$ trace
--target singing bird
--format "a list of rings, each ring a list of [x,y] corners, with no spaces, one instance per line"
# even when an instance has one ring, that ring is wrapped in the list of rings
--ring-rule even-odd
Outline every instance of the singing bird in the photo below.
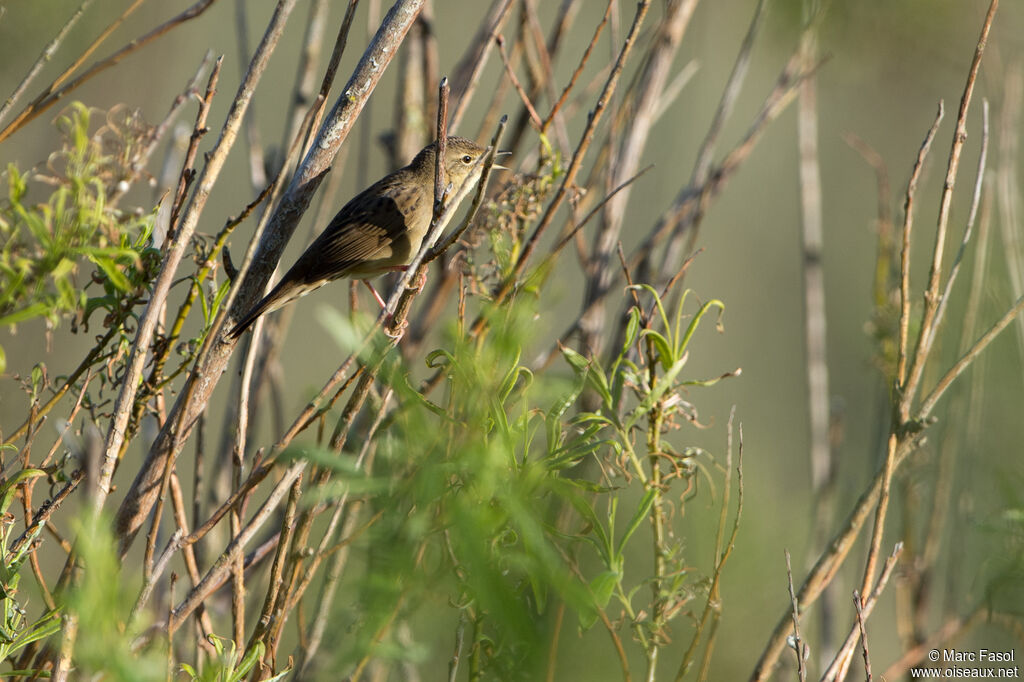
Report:
[[[403,270],[417,253],[430,225],[433,212],[435,164],[437,145],[435,141],[420,151],[408,165],[384,177],[353,198],[336,214],[327,227],[296,261],[276,286],[243,317],[228,334],[236,339],[262,315],[275,310],[335,279],[352,277],[363,280],[383,307],[383,301],[367,280],[390,271]],[[470,176],[476,161],[486,150],[467,138],[452,136],[447,138],[443,163],[446,181],[452,185],[450,196],[454,197]]]

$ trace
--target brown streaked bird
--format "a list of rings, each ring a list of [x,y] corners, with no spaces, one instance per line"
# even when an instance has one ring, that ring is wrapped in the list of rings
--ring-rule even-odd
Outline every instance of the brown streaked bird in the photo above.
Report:
[[[335,279],[353,277],[363,280],[383,307],[381,298],[366,280],[389,271],[404,269],[418,251],[431,223],[433,208],[436,142],[422,149],[408,165],[386,176],[353,198],[339,211],[326,228],[295,262],[273,289],[242,318],[228,335],[236,339],[263,314],[273,311]],[[455,196],[485,149],[466,138],[451,136],[447,138],[444,162],[445,181],[452,184],[451,196]]]

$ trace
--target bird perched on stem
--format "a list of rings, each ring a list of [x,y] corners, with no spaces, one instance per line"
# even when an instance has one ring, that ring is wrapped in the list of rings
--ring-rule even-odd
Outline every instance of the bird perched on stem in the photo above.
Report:
[[[390,271],[403,270],[418,251],[431,223],[433,212],[436,142],[422,149],[408,165],[386,176],[350,200],[335,216],[327,227],[296,261],[275,287],[244,316],[229,333],[230,338],[237,338],[262,315],[275,310],[333,280],[344,277],[354,277],[364,281],[383,308],[384,302],[367,280]],[[485,149],[466,138],[451,136],[447,138],[443,163],[445,178],[452,188],[449,196],[456,195]]]

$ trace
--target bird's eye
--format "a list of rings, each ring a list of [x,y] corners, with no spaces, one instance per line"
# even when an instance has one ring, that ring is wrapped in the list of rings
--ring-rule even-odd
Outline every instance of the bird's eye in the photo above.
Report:
[[[469,164],[473,162],[472,156],[467,154],[463,156],[461,160],[465,164]]]

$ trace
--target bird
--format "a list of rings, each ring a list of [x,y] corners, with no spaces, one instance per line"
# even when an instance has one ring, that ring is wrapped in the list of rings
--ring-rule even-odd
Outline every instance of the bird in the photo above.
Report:
[[[250,310],[229,332],[230,339],[237,339],[261,316],[283,306],[331,281],[344,277],[353,277],[364,281],[383,308],[384,302],[367,280],[390,271],[404,270],[418,251],[430,225],[433,216],[435,165],[437,146],[436,140],[422,149],[408,165],[385,176],[346,203],[322,232],[289,269],[275,287]],[[448,136],[443,165],[447,182],[451,184],[450,196],[454,196],[469,177],[477,161],[487,150],[465,137]]]

